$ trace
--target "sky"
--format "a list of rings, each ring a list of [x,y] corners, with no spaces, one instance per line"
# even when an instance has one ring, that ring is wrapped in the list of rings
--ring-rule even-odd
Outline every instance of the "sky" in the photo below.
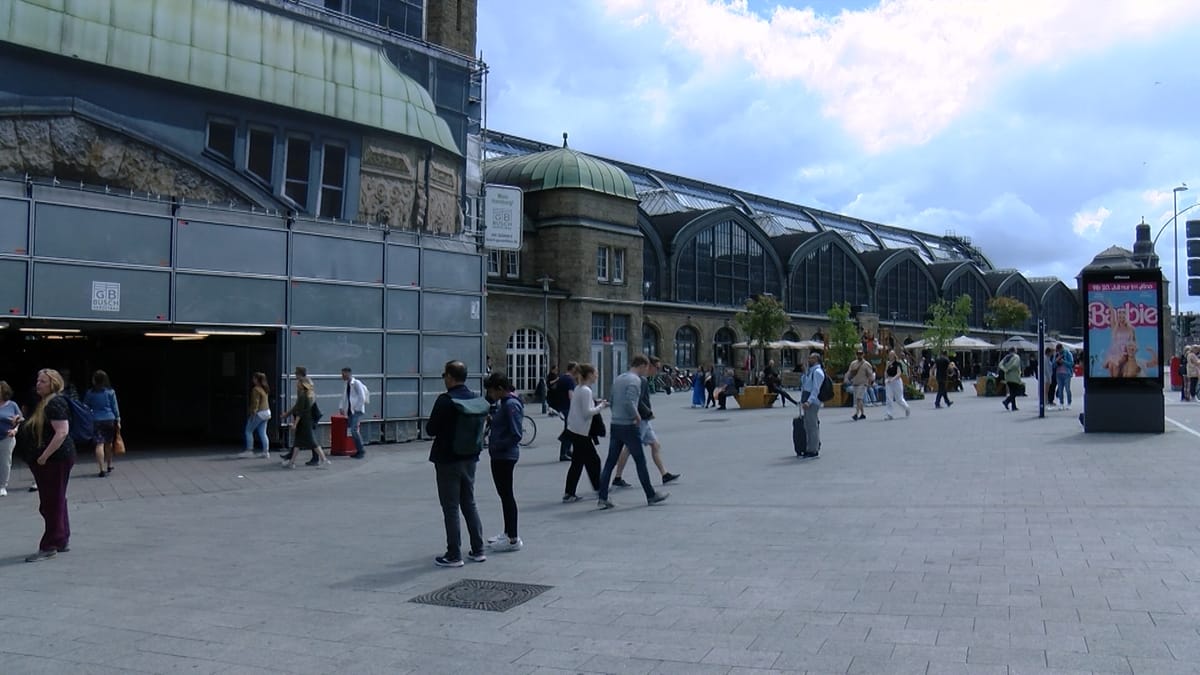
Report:
[[[997,267],[1063,279],[1071,288],[1080,269],[1109,245],[1132,249],[1135,225],[1145,219],[1155,233],[1166,224],[1156,247],[1167,279],[1173,280],[1173,197],[1178,199],[1181,301],[1184,311],[1200,311],[1200,298],[1187,298],[1185,220],[1200,217],[1200,3],[1195,0],[886,0],[879,2],[724,0],[480,0],[477,49],[488,66],[486,128],[548,143],[560,143],[564,131],[576,150],[816,208],[939,235],[950,232],[969,237]]]

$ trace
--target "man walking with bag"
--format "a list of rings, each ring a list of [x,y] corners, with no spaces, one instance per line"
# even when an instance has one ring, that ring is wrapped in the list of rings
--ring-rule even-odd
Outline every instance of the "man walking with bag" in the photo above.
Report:
[[[347,367],[341,369],[341,377],[346,383],[345,392],[338,412],[347,417],[347,425],[352,437],[357,452],[352,457],[357,460],[365,457],[364,445],[360,429],[360,423],[365,411],[365,406],[369,404],[370,398],[369,390],[358,380],[352,376],[351,368]]]
[[[1007,397],[1001,402],[1005,408],[1017,412],[1016,397],[1023,392],[1023,383],[1021,377],[1021,361],[1015,347],[1010,347],[1009,352],[1002,359],[999,364],[999,368],[1003,374],[1006,386]]]

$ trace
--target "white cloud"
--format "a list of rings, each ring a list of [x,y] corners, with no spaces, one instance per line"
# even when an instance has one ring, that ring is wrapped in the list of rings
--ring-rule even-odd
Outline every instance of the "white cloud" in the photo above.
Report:
[[[1085,236],[1091,233],[1098,233],[1103,226],[1105,222],[1112,213],[1110,209],[1101,206],[1092,211],[1082,211],[1075,213],[1072,219],[1072,227],[1074,232],[1078,235]]]
[[[965,113],[983,104],[1006,77],[1032,67],[1055,67],[1064,59],[1132,40],[1145,39],[1200,15],[1200,4],[1192,0],[1107,0],[1099,5],[1092,0],[1000,0],[989,2],[933,2],[929,0],[883,0],[876,8],[823,17],[810,10],[777,6],[767,18],[751,11],[744,0],[604,0],[609,12],[638,27],[655,20],[669,33],[673,42],[703,60],[708,70],[726,69],[741,61],[750,65],[757,77],[770,81],[799,81],[821,99],[824,115],[834,119],[869,152],[880,152],[896,146],[924,143]]]

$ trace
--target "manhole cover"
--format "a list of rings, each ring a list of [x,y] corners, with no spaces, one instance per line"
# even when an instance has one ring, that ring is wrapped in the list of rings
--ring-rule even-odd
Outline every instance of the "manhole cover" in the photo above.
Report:
[[[459,608],[501,612],[521,604],[552,588],[552,586],[485,580],[464,579],[433,591],[413,598],[409,602]]]

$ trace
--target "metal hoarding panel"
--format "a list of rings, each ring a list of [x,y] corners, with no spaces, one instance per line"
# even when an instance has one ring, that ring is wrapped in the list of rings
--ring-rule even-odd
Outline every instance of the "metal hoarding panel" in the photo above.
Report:
[[[474,254],[467,254],[425,249],[423,253],[423,263],[421,267],[422,286],[426,288],[472,292],[478,292],[482,290],[480,255]]]
[[[388,418],[394,419],[399,418],[414,418],[420,415],[419,379],[413,378],[407,378],[403,379],[389,378],[387,382],[387,387],[383,403],[385,412]]]
[[[0,253],[23,255],[28,253],[28,203],[22,200],[0,199]]]
[[[386,309],[386,328],[390,330],[415,330],[419,328],[419,318],[420,294],[415,291],[402,291],[389,289],[386,293],[387,300]]]
[[[27,275],[27,263],[22,260],[0,259],[0,314],[11,316],[17,316],[25,314]]]
[[[207,270],[283,276],[287,274],[287,233],[283,231],[183,220],[178,221],[178,267]]]
[[[383,328],[383,288],[300,282],[292,282],[292,325],[364,328]]]
[[[289,372],[296,366],[305,366],[311,374],[339,373],[341,368],[350,367],[355,373],[382,373],[382,334],[371,332],[340,332],[308,329],[291,331],[291,362],[288,367]]]
[[[170,274],[164,271],[138,270],[41,262],[34,264],[33,303],[30,313],[34,316],[89,319],[107,321],[139,321],[162,322],[169,321]]]
[[[422,295],[422,330],[440,332],[474,333],[481,332],[482,299],[478,296],[444,294],[427,292]]]
[[[260,325],[283,325],[285,321],[286,293],[286,281],[278,280],[179,273],[176,278],[176,304],[175,321],[182,323],[198,323]]]
[[[416,334],[389,334],[386,338],[386,361],[388,374],[417,375],[420,371],[420,353],[419,348],[420,336]]]
[[[415,287],[420,284],[420,249],[408,246],[388,245],[386,254],[387,274],[387,281],[388,285]]]
[[[421,352],[422,372],[440,374],[446,362],[454,360],[462,361],[466,365],[469,376],[474,377],[479,376],[482,371],[482,365],[480,361],[481,345],[481,336],[426,336],[424,340],[424,346]]]
[[[171,222],[170,218],[42,203],[35,206],[34,253],[40,257],[52,257],[113,263],[168,267],[171,262]]]
[[[383,248],[379,242],[364,241],[306,234],[295,234],[293,239],[292,262],[292,275],[297,277],[371,283],[383,283]]]

